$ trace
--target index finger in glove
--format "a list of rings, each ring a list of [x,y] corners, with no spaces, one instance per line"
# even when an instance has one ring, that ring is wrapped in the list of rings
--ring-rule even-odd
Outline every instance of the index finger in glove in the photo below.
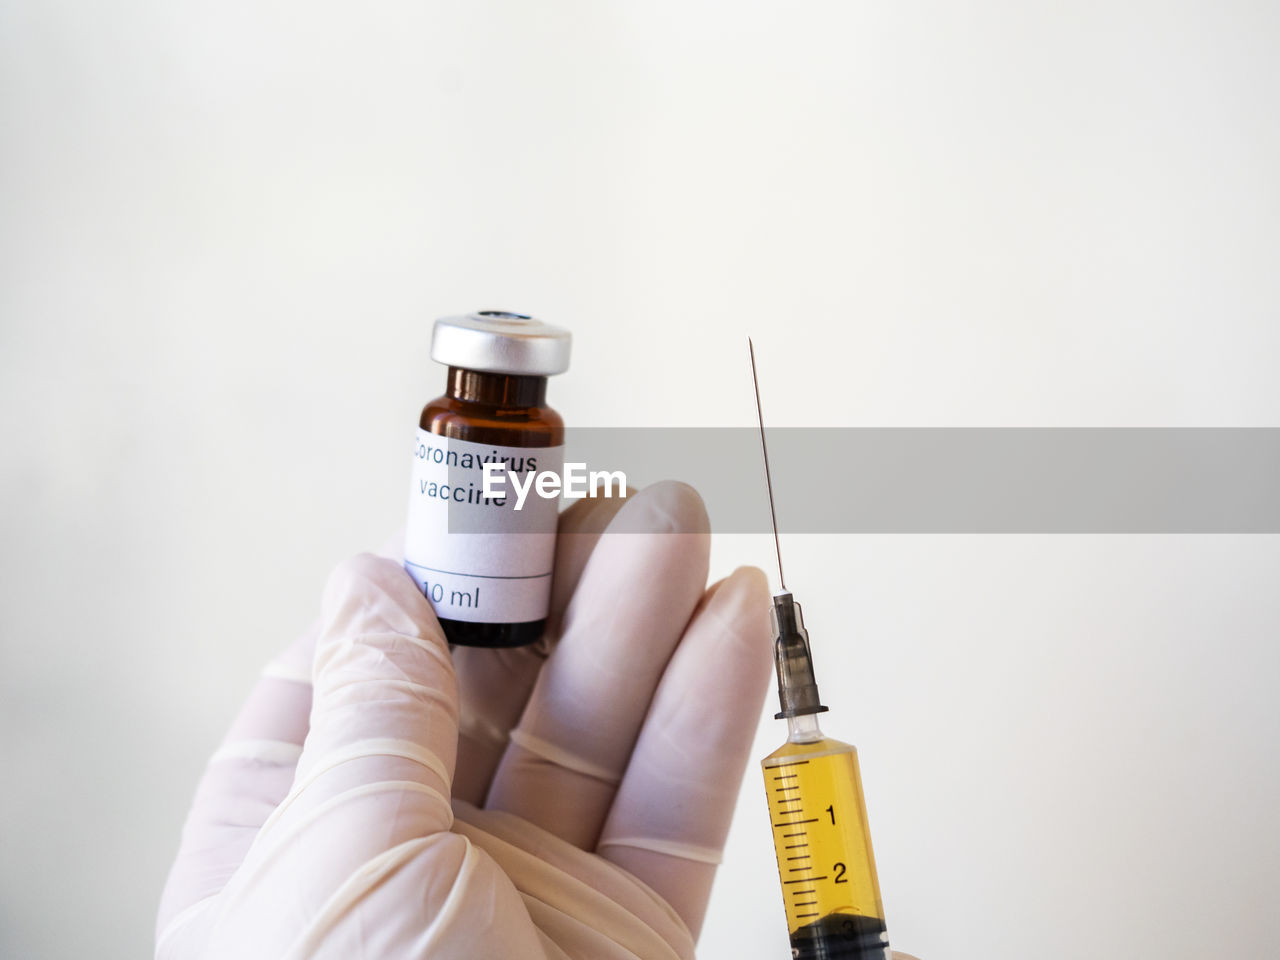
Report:
[[[452,650],[460,697],[459,750],[452,795],[477,806],[483,804],[496,769],[508,744],[510,730],[518,721],[549,652],[558,641],[565,607],[602,532],[626,500],[594,498],[577,502],[559,516],[550,608],[545,631],[539,642],[527,646],[501,649],[458,646]]]
[[[709,531],[705,507],[695,491],[683,483],[663,482],[642,490],[618,512],[593,551],[565,613],[563,638],[539,675],[533,692],[496,773],[487,801],[488,807],[513,813],[585,849],[593,848],[664,668],[704,590],[709,556]]]
[[[656,889],[677,911],[695,935],[700,928],[758,723],[772,665],[768,622],[769,594],[766,578],[759,569],[746,566],[711,588],[695,613],[662,678],[601,835],[598,852]]]

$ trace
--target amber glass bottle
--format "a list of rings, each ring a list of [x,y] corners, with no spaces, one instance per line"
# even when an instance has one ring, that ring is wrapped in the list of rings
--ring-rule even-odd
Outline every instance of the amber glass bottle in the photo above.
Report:
[[[520,314],[487,311],[438,320],[433,335],[432,358],[448,366],[445,394],[423,407],[415,440],[413,480],[405,548],[405,565],[433,606],[451,644],[510,648],[540,639],[548,611],[558,502],[530,494],[519,511],[509,482],[562,466],[563,420],[545,401],[548,376],[567,369],[570,341],[568,332]],[[504,497],[485,496],[485,464],[499,464],[506,482]]]

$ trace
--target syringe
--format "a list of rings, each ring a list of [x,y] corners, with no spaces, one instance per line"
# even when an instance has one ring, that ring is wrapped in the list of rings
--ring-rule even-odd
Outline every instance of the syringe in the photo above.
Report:
[[[793,960],[890,960],[889,945],[867,819],[856,748],[823,736],[816,715],[829,709],[820,702],[809,641],[799,605],[785,586],[753,346],[748,340],[781,589],[773,598],[772,615],[780,710],[774,717],[788,720],[788,742],[761,761]]]

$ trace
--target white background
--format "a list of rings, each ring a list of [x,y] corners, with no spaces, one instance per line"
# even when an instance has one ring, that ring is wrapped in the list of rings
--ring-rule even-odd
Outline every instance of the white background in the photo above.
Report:
[[[752,413],[743,334],[755,335],[773,425],[1280,425],[1280,58],[1280,12],[1273,3],[1209,3],[355,3],[5,0],[0,5],[0,415],[3,426],[0,711],[0,956],[128,958],[148,955],[155,903],[199,769],[265,659],[309,621],[328,568],[400,524],[416,412],[443,384],[426,351],[433,317],[487,306],[527,310],[575,330],[574,367],[550,392],[569,423],[585,425],[749,425]],[[1280,952],[1280,706],[1280,544],[1275,537],[789,537],[788,578],[805,604],[834,734],[859,744],[892,939],[926,958],[1271,957]],[[707,958],[786,956],[783,920],[757,774],[750,769],[700,950]],[[762,536],[718,541],[713,574],[770,557]],[[763,757],[784,734],[765,720],[754,753]]]

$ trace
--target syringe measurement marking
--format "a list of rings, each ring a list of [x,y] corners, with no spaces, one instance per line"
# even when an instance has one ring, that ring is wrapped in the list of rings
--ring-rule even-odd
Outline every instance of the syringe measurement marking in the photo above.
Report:
[[[816,883],[830,879],[828,875],[814,876],[810,875],[782,881],[784,886],[796,885],[796,889],[792,890],[793,900],[791,908],[795,920],[809,920],[819,916],[820,912],[793,913],[801,909],[818,906]],[[802,816],[806,811],[803,796],[788,798],[787,795],[801,791],[799,784],[786,784],[785,781],[799,779],[799,774],[793,772],[788,774],[776,773],[772,779],[782,785],[775,787],[774,792],[781,794],[776,800],[780,815],[784,817]],[[806,824],[822,822],[822,817],[800,819],[787,819],[774,824],[774,828],[799,827],[797,831],[781,834],[782,839],[800,838],[796,844],[784,844],[784,850],[807,850],[809,846]],[[813,874],[812,854],[803,852],[784,858],[788,862],[798,862],[799,866],[786,868],[787,873]],[[779,768],[808,764],[807,760],[778,765]]]

